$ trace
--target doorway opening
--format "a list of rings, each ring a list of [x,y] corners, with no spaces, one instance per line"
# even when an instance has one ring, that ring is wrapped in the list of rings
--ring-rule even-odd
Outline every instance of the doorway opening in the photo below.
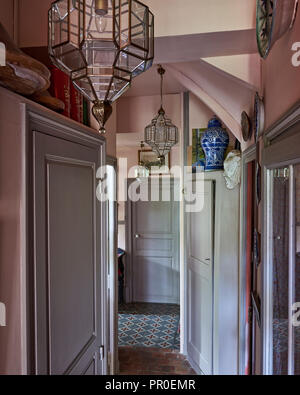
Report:
[[[138,349],[155,351],[180,353],[180,286],[179,241],[180,231],[179,218],[180,208],[178,196],[179,186],[179,181],[169,178],[157,177],[143,180],[131,179],[126,180],[128,195],[134,190],[140,193],[148,194],[148,198],[135,201],[130,196],[124,206],[123,213],[119,203],[118,286],[119,291],[118,326],[118,343],[120,354],[122,356],[122,348],[134,348],[135,353]]]

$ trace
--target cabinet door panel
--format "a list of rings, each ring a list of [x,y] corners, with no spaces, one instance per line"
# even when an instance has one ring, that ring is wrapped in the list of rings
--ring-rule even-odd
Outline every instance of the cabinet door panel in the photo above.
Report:
[[[36,374],[97,374],[102,373],[102,364],[98,362],[99,350],[103,337],[102,326],[100,282],[101,278],[101,259],[100,252],[101,230],[101,213],[100,204],[96,198],[96,171],[99,164],[99,153],[97,149],[36,132],[34,136],[34,229],[35,287],[36,363]]]
[[[214,185],[212,181],[204,181],[203,199],[204,203],[202,210],[188,215],[188,347],[188,355],[203,373],[208,374],[212,374],[213,324],[213,236],[214,200],[213,196],[214,190]]]

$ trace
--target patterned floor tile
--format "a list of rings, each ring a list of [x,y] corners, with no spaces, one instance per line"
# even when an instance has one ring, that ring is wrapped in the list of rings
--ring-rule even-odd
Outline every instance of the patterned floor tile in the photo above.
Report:
[[[180,346],[179,325],[180,309],[178,305],[164,304],[157,304],[135,303],[133,304],[123,304],[119,306],[119,346],[152,347],[168,349],[179,350]]]

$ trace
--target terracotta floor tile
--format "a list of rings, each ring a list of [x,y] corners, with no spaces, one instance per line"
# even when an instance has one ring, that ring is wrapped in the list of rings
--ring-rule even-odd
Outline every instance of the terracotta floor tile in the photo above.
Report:
[[[195,375],[195,373],[188,362],[183,355],[168,349],[150,348],[136,348],[127,346],[125,347],[119,347],[120,375]]]

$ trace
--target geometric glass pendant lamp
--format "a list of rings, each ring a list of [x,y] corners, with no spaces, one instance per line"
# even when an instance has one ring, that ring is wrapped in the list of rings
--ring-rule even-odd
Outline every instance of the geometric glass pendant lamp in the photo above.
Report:
[[[145,129],[145,135],[144,140],[152,149],[158,156],[162,164],[164,164],[165,157],[170,151],[172,147],[178,143],[178,129],[172,122],[172,121],[165,116],[165,112],[163,108],[163,78],[165,71],[160,64],[158,67],[158,73],[161,78],[160,90],[161,98],[161,106],[158,112],[158,114]]]
[[[48,45],[50,58],[55,65],[70,76],[75,87],[90,101],[94,104],[92,110],[94,116],[99,123],[101,133],[105,132],[104,126],[112,111],[112,103],[120,97],[130,86],[132,79],[149,69],[152,65],[154,56],[154,17],[147,6],[137,0],[58,0],[53,2],[49,11],[49,41]]]

